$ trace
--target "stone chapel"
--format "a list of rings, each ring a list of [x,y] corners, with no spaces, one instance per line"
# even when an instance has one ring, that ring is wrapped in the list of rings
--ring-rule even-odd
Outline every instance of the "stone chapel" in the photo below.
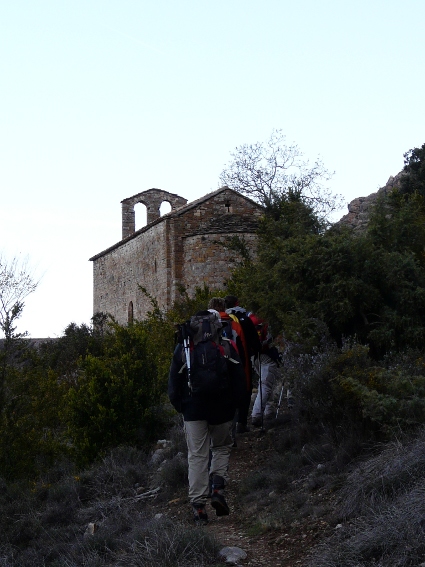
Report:
[[[260,205],[228,187],[223,187],[189,204],[183,197],[158,189],[151,189],[122,200],[122,240],[89,259],[93,262],[93,279],[94,313],[103,312],[112,314],[121,325],[136,319],[143,319],[151,307],[149,300],[139,287],[145,288],[150,295],[155,298],[162,309],[168,309],[178,297],[182,285],[191,296],[196,287],[224,288],[236,259],[223,245],[233,234],[243,237],[247,246],[252,248],[256,241],[256,231],[258,220],[264,210]],[[147,225],[136,231],[134,205],[142,202],[147,208]],[[171,205],[171,211],[160,217],[160,206],[165,201]]]

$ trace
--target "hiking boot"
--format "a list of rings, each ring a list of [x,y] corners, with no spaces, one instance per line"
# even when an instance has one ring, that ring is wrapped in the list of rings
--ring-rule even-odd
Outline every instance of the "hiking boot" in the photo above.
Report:
[[[209,486],[207,498],[211,498],[213,490],[212,488],[213,480],[213,476],[211,473],[209,476]]]
[[[222,516],[229,515],[230,511],[228,504],[227,504],[224,496],[223,491],[214,490],[211,499],[211,505],[216,511],[216,516]]]
[[[251,419],[251,423],[253,427],[261,427],[262,425],[262,421],[261,417],[252,417]]]
[[[194,503],[192,504],[193,514],[193,518],[196,525],[206,525],[208,522],[208,516],[205,509],[205,505],[203,504]]]
[[[264,415],[262,420],[261,416],[258,416],[251,418],[251,422],[252,426],[258,428],[263,427],[267,429],[269,429],[275,425],[276,419],[275,415],[273,414],[267,414],[269,415]]]
[[[249,427],[245,424],[241,423],[238,423],[237,426],[237,433],[242,434],[250,431]]]
[[[212,490],[211,502],[211,506],[216,510],[216,516],[222,516],[229,515],[230,511],[229,507],[226,502],[224,495],[224,479],[220,476],[216,475],[213,479]]]

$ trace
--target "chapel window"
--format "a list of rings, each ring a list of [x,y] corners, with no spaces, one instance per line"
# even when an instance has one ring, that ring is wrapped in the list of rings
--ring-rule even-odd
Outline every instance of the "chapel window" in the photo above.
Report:
[[[134,302],[130,301],[128,307],[128,324],[131,325],[133,324],[134,320],[134,312],[133,303]]]

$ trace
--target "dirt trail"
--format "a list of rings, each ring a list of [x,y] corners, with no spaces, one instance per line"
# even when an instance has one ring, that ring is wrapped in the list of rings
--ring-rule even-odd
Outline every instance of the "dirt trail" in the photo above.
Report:
[[[249,472],[260,470],[270,451],[264,439],[256,430],[238,437],[237,447],[233,449],[230,462],[230,482],[226,489],[226,496],[231,512],[229,516],[217,517],[214,510],[207,504],[209,523],[203,528],[213,534],[225,546],[235,546],[244,550],[247,554],[247,558],[239,561],[238,565],[247,566],[253,566],[272,565],[278,567],[299,567],[309,547],[313,543],[312,534],[305,529],[301,525],[295,536],[284,532],[269,531],[260,535],[252,536],[247,535],[246,509],[243,518],[237,499],[238,485]],[[182,497],[170,502],[166,514],[174,520],[184,522],[191,522],[191,515],[187,498]]]

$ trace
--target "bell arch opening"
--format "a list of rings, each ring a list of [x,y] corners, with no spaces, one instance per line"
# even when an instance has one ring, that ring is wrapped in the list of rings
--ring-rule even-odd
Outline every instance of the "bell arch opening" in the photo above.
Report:
[[[160,216],[163,216],[168,213],[171,212],[172,208],[172,206],[170,202],[168,201],[163,201],[160,206],[159,210],[160,214]]]
[[[136,231],[143,227],[147,225],[147,209],[146,205],[140,202],[134,205],[135,219],[135,229]]]

